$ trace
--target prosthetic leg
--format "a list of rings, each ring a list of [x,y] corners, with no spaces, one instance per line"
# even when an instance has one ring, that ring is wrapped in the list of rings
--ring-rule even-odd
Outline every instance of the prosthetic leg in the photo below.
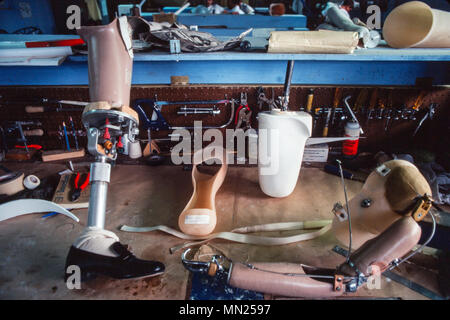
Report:
[[[89,59],[90,104],[85,107],[82,116],[82,121],[87,130],[88,146],[88,151],[95,156],[95,162],[91,164],[90,173],[91,188],[87,226],[80,237],[75,241],[70,250],[66,262],[66,269],[73,264],[80,268],[82,281],[88,280],[100,274],[119,279],[140,278],[158,275],[164,272],[164,266],[161,262],[140,260],[129,251],[128,247],[121,244],[118,237],[113,233],[104,229],[105,223],[107,192],[110,180],[111,162],[116,160],[118,153],[125,153],[130,155],[139,153],[132,150],[140,146],[136,138],[138,132],[138,115],[129,107],[132,65],[131,32],[126,18],[120,18],[105,26],[86,27],[79,29],[79,33],[88,44],[89,50]]]

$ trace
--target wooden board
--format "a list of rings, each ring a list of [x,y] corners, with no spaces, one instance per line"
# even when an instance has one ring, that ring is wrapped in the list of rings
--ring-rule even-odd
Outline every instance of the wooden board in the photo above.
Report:
[[[64,150],[58,150],[44,151],[42,155],[42,161],[45,162],[61,160],[68,159],[83,157],[85,154],[85,149],[81,149],[79,150],[68,151]]]

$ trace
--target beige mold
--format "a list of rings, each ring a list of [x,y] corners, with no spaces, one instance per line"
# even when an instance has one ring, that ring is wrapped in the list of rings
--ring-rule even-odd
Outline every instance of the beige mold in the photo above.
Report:
[[[388,16],[385,21],[383,29],[383,36],[389,46],[396,48],[422,47],[435,48],[445,48],[450,47],[450,12],[433,9],[423,2],[417,1],[411,1],[396,7]]]

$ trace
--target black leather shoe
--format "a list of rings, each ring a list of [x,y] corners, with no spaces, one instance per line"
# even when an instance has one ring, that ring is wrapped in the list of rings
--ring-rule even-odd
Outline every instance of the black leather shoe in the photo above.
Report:
[[[66,259],[66,267],[65,282],[71,274],[67,272],[69,266],[74,265],[80,267],[81,277],[81,282],[87,281],[92,279],[99,275],[103,275],[118,279],[133,279],[150,277],[162,274],[166,268],[162,262],[142,260],[137,258],[129,251],[127,247],[118,242],[116,242],[112,245],[112,249],[120,256],[116,257],[106,256],[85,251],[71,246],[70,250]]]

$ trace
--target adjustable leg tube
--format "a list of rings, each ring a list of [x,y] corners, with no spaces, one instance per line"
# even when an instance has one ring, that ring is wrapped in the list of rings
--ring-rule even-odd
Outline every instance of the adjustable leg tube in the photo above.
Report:
[[[111,165],[107,163],[105,157],[99,157],[96,162],[91,164],[90,175],[90,179],[91,185],[87,227],[96,227],[104,229],[105,223],[106,208],[108,185],[110,181],[110,177]]]

